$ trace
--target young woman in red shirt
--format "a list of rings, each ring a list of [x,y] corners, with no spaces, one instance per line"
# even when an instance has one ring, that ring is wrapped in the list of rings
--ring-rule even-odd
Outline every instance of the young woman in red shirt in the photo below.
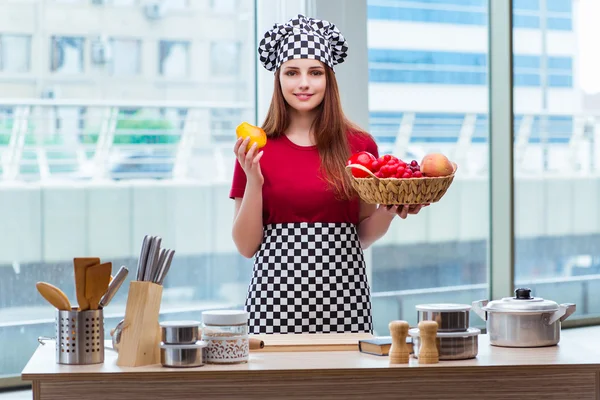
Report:
[[[336,26],[327,21],[298,16],[284,24],[277,24],[265,34],[258,48],[260,59],[266,69],[274,72],[274,90],[271,104],[262,127],[268,138],[266,145],[258,151],[255,145],[246,152],[249,138],[237,140],[234,149],[237,158],[230,195],[236,201],[232,235],[238,250],[244,257],[255,257],[252,280],[249,286],[246,305],[250,333],[311,333],[372,332],[370,289],[367,279],[363,251],[386,233],[395,215],[406,218],[408,214],[417,214],[422,206],[392,207],[370,205],[361,201],[354,192],[344,169],[350,154],[365,150],[379,157],[377,145],[371,136],[344,117],[333,66],[344,61],[347,50],[346,41]]]

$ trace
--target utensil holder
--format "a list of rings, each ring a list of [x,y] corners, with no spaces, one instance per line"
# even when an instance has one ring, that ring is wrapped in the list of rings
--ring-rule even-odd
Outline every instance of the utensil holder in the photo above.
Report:
[[[76,307],[69,310],[56,310],[56,359],[58,364],[81,365],[104,363],[104,318],[102,309],[97,310],[79,311]]]
[[[159,314],[162,296],[162,286],[149,281],[132,281],[130,284],[118,354],[117,365],[135,367],[160,363],[160,348],[161,332],[159,322]]]

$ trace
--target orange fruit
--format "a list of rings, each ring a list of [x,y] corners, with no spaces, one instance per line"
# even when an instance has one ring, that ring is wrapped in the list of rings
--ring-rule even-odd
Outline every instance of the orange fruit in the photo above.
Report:
[[[265,146],[267,141],[267,136],[263,129],[259,127],[250,124],[246,122],[242,122],[236,129],[236,134],[237,138],[243,138],[250,137],[250,139],[246,151],[248,151],[255,142],[257,145],[257,150]]]

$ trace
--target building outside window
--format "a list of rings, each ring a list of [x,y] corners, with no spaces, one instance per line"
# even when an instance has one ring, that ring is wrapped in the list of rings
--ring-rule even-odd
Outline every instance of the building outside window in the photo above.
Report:
[[[211,55],[210,59],[211,65],[211,74],[214,76],[236,76],[240,74],[242,43],[238,42],[225,41],[211,42]]]
[[[51,39],[51,53],[50,68],[52,72],[63,74],[79,74],[84,72],[84,47],[85,39],[81,37],[53,36]]]
[[[227,14],[236,12],[238,9],[238,0],[210,0],[210,6],[213,12]]]
[[[190,67],[189,62],[189,53],[190,43],[186,41],[172,41],[162,40],[159,44],[159,71],[160,75],[170,78],[184,78],[189,76]]]
[[[116,76],[131,76],[140,74],[141,70],[141,41],[136,39],[111,39],[110,42],[112,57],[110,67],[110,74]]]
[[[7,34],[5,35],[0,35],[0,72],[20,73],[29,72],[31,67],[31,37],[28,35],[15,35]]]

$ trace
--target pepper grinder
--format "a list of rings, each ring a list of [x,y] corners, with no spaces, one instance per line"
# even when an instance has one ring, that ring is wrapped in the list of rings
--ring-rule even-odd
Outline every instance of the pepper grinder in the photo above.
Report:
[[[389,328],[392,338],[392,344],[389,353],[389,360],[390,364],[405,364],[409,362],[409,353],[406,346],[406,339],[409,328],[408,322],[404,321],[393,321],[389,323]]]
[[[420,364],[434,364],[439,362],[439,355],[437,347],[437,334],[438,324],[434,321],[421,321],[418,325],[420,336],[420,346],[418,358]]]

